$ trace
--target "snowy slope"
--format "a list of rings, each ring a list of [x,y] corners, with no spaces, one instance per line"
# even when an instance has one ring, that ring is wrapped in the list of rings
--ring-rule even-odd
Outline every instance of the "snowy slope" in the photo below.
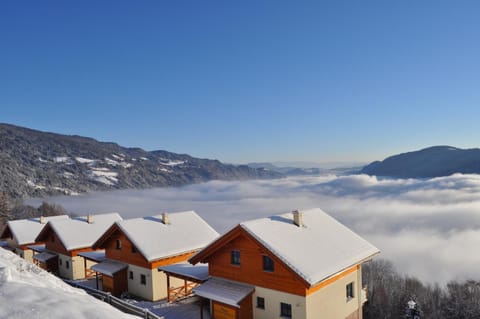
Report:
[[[185,154],[178,154],[165,151],[146,151],[139,148],[126,148],[114,143],[100,142],[90,138],[48,133],[0,123],[0,156],[2,163],[0,167],[0,186],[12,197],[43,197],[47,195],[70,195],[93,191],[103,190],[160,187],[169,186],[180,186],[213,180],[238,180],[262,178],[279,178],[281,174],[265,170],[222,163],[217,160],[195,158]]]
[[[94,319],[133,319],[138,317],[125,314],[107,304],[100,301],[88,295],[82,290],[71,287],[58,278],[44,271],[6,250],[0,248],[0,319],[39,319],[43,318]]]

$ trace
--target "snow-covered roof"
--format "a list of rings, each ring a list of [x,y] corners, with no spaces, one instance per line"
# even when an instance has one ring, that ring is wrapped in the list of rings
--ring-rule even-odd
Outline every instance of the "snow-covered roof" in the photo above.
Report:
[[[298,274],[307,282],[312,285],[324,280],[339,272],[370,258],[380,252],[377,248],[320,209],[316,208],[303,211],[303,226],[299,227],[293,223],[293,214],[291,213],[253,220],[241,223],[240,226]]]
[[[207,281],[199,286],[198,286],[192,290],[196,295],[209,299],[210,299],[229,305],[233,306],[238,308],[241,301],[256,289],[254,286],[230,281],[214,277],[212,277]]]
[[[128,265],[117,261],[110,260],[106,260],[102,262],[94,265],[90,267],[91,269],[95,271],[111,277],[116,273],[128,267]]]
[[[8,221],[7,226],[10,230],[17,245],[23,245],[35,243],[36,238],[43,228],[49,221],[64,220],[69,220],[69,216],[65,215],[56,216],[42,217],[45,223],[41,223],[41,218],[33,218],[17,220]]]
[[[201,249],[220,235],[194,211],[181,212],[168,214],[169,223],[165,225],[162,221],[162,215],[137,218],[120,221],[116,223],[119,227],[148,261],[151,261]]]
[[[176,264],[171,265],[158,267],[158,271],[164,271],[173,274],[179,275],[183,277],[188,277],[200,281],[204,281],[208,279],[209,275],[208,264],[201,263],[194,265],[187,263],[180,263]]]
[[[73,218],[65,220],[55,220],[48,222],[68,251],[87,247],[91,247],[100,236],[114,223],[123,219],[118,213],[108,213],[106,214],[99,214],[91,215],[92,221],[90,224],[87,220],[87,216]]]
[[[32,258],[41,262],[45,262],[56,257],[57,257],[57,255],[46,252],[41,252],[43,253],[35,254]]]

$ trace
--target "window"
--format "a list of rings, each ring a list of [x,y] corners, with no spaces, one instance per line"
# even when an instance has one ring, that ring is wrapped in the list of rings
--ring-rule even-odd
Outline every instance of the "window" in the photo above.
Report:
[[[290,318],[292,317],[291,308],[291,304],[283,303],[283,302],[279,305],[281,305],[281,312],[280,316],[286,318]]]
[[[347,302],[354,298],[354,283],[352,282],[346,285],[346,296]]]
[[[231,264],[234,265],[240,265],[240,251],[236,250],[232,250],[231,253]]]
[[[142,285],[146,285],[146,276],[143,274],[141,274],[140,277],[140,282]]]
[[[65,264],[65,266],[68,270],[69,268],[69,261],[66,261]]]
[[[257,297],[257,303],[256,307],[260,309],[265,309],[265,301],[263,297]]]
[[[133,280],[133,272],[131,271],[129,271],[129,279]]]
[[[273,259],[268,256],[264,255],[263,256],[263,269],[264,271],[273,272],[274,270],[274,263]]]
[[[50,237],[51,242],[55,242],[55,238],[54,235],[51,235],[51,239]]]
[[[121,241],[122,240],[118,239],[116,241],[116,249],[119,250],[121,249],[122,245]]]
[[[137,251],[136,247],[133,245],[132,245],[131,249],[131,253],[136,253]]]
[[[62,263],[62,259],[59,259],[59,264],[61,267]]]

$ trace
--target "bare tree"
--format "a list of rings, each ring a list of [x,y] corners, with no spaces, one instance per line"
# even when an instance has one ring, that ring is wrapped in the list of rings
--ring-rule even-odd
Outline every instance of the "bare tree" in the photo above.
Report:
[[[463,283],[451,282],[447,284],[447,291],[444,302],[442,303],[443,307],[442,309],[445,319],[474,319],[480,317],[480,282],[470,280]]]
[[[56,204],[50,204],[46,202],[42,202],[42,204],[38,207],[38,211],[41,217],[42,216],[51,216],[62,215],[66,214],[66,213],[65,209],[61,206]]]

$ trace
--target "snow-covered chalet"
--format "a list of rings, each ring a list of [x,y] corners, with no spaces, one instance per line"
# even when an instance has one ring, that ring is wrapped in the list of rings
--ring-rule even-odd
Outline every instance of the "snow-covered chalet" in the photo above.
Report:
[[[186,263],[189,258],[217,238],[219,234],[198,215],[193,211],[173,213],[165,213],[153,216],[130,219],[116,222],[102,235],[93,246],[98,249],[105,249],[106,261],[94,265],[91,269],[102,275],[102,289],[115,295],[119,295],[124,292],[152,301],[168,298],[170,293],[174,291],[181,291],[184,296],[188,294],[192,283],[176,278],[170,279],[160,268],[171,265],[182,263]]]
[[[194,289],[194,293],[209,301],[213,319],[256,319],[279,318],[312,319],[362,319],[362,307],[367,295],[362,287],[362,264],[380,252],[378,249],[355,233],[318,208],[252,220],[241,223],[214,241],[190,259],[191,264],[209,263],[209,279]]]
[[[33,256],[34,262],[43,268],[64,278],[73,280],[82,279],[91,275],[90,268],[97,262],[84,257],[95,253],[103,255],[103,252],[96,251],[93,246],[96,240],[114,223],[123,219],[118,213],[105,213],[85,216],[62,220],[50,220],[37,237],[35,241],[40,241],[45,243],[45,250],[42,252]]]
[[[36,240],[36,238],[49,221],[54,220],[64,220],[70,218],[66,215],[61,215],[57,216],[43,217],[15,220],[11,220],[7,222],[6,226],[3,230],[0,235],[1,240],[5,239],[8,245],[7,248],[26,260],[33,263],[33,257],[36,252],[41,252],[44,248],[44,243]]]

